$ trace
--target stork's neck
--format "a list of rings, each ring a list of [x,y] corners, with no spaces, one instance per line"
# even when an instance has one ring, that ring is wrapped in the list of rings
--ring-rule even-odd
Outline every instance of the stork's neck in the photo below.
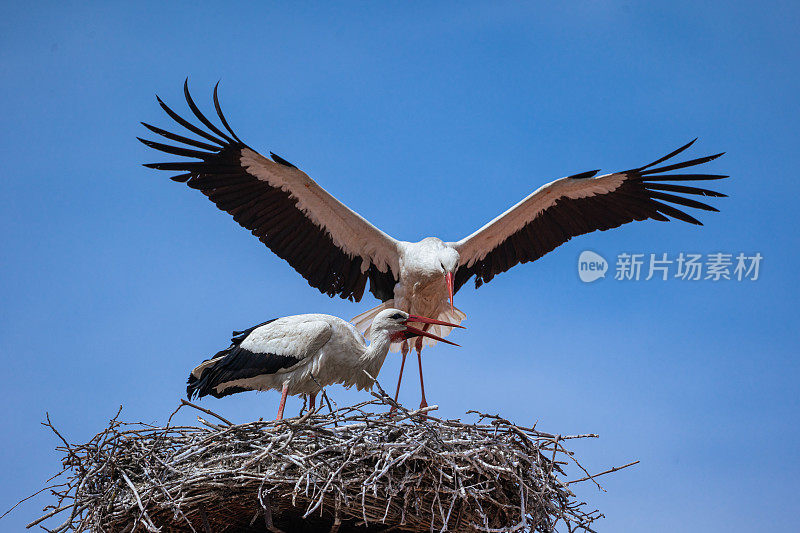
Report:
[[[377,378],[378,375],[388,353],[391,343],[390,335],[384,330],[374,334],[374,338],[369,345],[365,347],[362,356],[356,360],[351,360],[355,371],[345,383],[350,385],[355,384],[361,389],[367,388],[371,387],[373,383],[363,371],[365,371],[373,378]]]
[[[388,353],[391,343],[391,337],[387,331],[381,331],[375,334],[374,334],[372,339],[364,354],[364,359],[373,360],[385,358]]]

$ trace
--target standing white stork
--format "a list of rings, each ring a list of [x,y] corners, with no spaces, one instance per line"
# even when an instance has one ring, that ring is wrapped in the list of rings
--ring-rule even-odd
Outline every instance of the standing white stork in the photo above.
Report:
[[[398,309],[387,309],[380,312],[373,321],[369,346],[351,323],[334,316],[322,314],[308,314],[289,316],[272,320],[233,334],[232,345],[193,369],[188,379],[187,392],[189,399],[211,395],[217,398],[248,390],[282,390],[277,419],[282,419],[287,395],[307,394],[310,398],[310,409],[314,408],[316,394],[325,386],[340,383],[348,388],[354,385],[360,390],[371,386],[372,382],[364,371],[377,378],[392,343],[418,336],[427,337],[450,344],[456,344],[409,325],[408,322],[455,327],[460,326],[433,319],[411,315]]]
[[[158,99],[159,104],[170,117],[203,140],[186,137],[143,123],[151,131],[181,145],[177,146],[140,139],[145,145],[166,153],[191,158],[187,161],[146,164],[150,168],[181,172],[171,178],[201,192],[287,262],[314,287],[329,295],[360,301],[369,279],[371,293],[384,303],[352,319],[358,329],[364,333],[380,311],[389,307],[458,324],[467,316],[453,306],[452,296],[474,275],[476,288],[517,264],[534,261],[575,236],[598,230],[607,230],[635,220],[668,221],[670,217],[701,226],[700,222],[674,205],[713,211],[718,209],[684,195],[719,197],[726,195],[685,183],[728,177],[714,174],[665,174],[672,171],[707,163],[722,153],[663,166],[656,166],[686,150],[694,141],[649,164],[626,171],[597,176],[597,170],[558,179],[542,187],[468,237],[451,243],[432,236],[415,243],[393,239],[335,198],[297,167],[270,151],[271,160],[244,144],[230,127],[221,110],[215,86],[213,96],[216,113],[227,134],[205,117],[194,103],[185,82],[183,91],[190,110],[206,129],[187,121]],[[422,346],[436,343],[430,338],[416,342],[423,407],[426,403],[420,353]],[[431,331],[442,338],[450,332],[450,326],[432,325]],[[408,343],[393,343],[392,350],[403,349],[399,389]]]

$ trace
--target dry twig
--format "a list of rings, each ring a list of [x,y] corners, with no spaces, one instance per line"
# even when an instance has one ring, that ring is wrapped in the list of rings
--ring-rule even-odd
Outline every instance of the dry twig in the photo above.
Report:
[[[225,426],[208,423],[203,427],[173,426],[157,427],[111,420],[108,427],[85,444],[69,444],[48,419],[45,424],[60,438],[65,483],[49,487],[56,500],[30,528],[66,511],[70,514],[63,523],[47,531],[215,531],[292,531],[302,521],[324,531],[463,531],[507,532],[518,531],[554,531],[560,524],[566,531],[591,531],[591,523],[602,516],[598,511],[587,512],[568,486],[624,467],[566,482],[561,465],[576,464],[581,472],[587,471],[562,444],[569,438],[589,438],[597,435],[559,436],[515,425],[501,417],[476,412],[477,421],[443,420],[427,415],[428,410],[410,411],[392,401],[378,385],[373,400],[321,414],[320,408],[293,419],[235,424],[211,411],[184,401],[178,408],[193,407],[224,422]]]

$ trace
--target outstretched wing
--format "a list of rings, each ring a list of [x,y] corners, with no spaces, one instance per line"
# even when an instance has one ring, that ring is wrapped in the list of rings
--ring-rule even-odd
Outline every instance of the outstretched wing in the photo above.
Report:
[[[285,260],[314,287],[329,295],[360,301],[368,278],[371,292],[379,299],[385,300],[392,297],[398,262],[397,241],[371,224],[327,192],[306,174],[284,159],[272,153],[270,160],[244,144],[231,129],[221,110],[215,85],[213,96],[215,108],[224,132],[201,113],[190,96],[188,82],[184,84],[184,94],[190,109],[205,129],[186,120],[171,109],[158,97],[162,109],[176,122],[203,140],[188,138],[145,123],[149,130],[178,144],[174,145],[139,139],[145,145],[165,153],[190,158],[186,161],[145,164],[149,168],[181,172],[171,178],[203,193],[222,210],[231,214],[236,222],[247,229],[280,257]]]
[[[684,195],[725,197],[720,193],[686,184],[696,181],[721,179],[728,176],[708,174],[666,174],[667,172],[703,164],[719,157],[722,153],[655,168],[659,164],[679,154],[693,144],[694,140],[684,146],[649,164],[635,169],[596,177],[597,170],[559,179],[544,186],[469,236],[455,243],[448,243],[460,253],[460,264],[455,277],[456,291],[474,274],[476,288],[517,264],[536,260],[573,237],[597,230],[607,230],[632,221],[651,219],[668,222],[670,217],[694,224],[703,225],[697,219],[671,204],[710,211],[718,209]]]

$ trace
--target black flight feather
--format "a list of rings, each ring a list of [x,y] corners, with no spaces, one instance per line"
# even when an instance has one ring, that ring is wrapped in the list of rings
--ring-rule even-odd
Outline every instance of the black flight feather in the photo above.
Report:
[[[685,182],[724,179],[727,175],[707,174],[664,174],[670,171],[701,165],[717,158],[723,154],[716,154],[658,167],[662,163],[685,151],[694,143],[695,139],[647,165],[623,172],[624,180],[615,190],[579,198],[560,197],[549,207],[534,216],[531,221],[487,253],[483,259],[476,261],[470,266],[462,265],[455,274],[456,291],[474,274],[476,288],[517,264],[535,260],[576,236],[598,230],[607,230],[635,220],[651,219],[665,222],[672,218],[696,225],[703,225],[696,218],[671,204],[709,211],[718,211],[714,207],[681,195],[697,195],[711,197],[723,197],[727,195],[711,190],[679,184]],[[593,178],[599,171],[590,171],[568,177],[576,180]]]
[[[383,301],[392,297],[396,281],[392,272],[381,273],[371,265],[362,273],[361,268],[362,258],[349,255],[336,245],[324,227],[318,226],[297,208],[297,199],[288,191],[275,187],[251,174],[241,165],[242,150],[246,146],[235,133],[222,112],[218,92],[219,81],[214,87],[213,100],[216,113],[226,133],[201,112],[190,95],[187,79],[184,84],[184,96],[192,113],[206,129],[187,121],[157,97],[158,103],[168,116],[187,130],[214,144],[210,144],[143,123],[149,131],[185,146],[178,146],[140,139],[148,147],[172,155],[191,158],[187,161],[150,163],[144,165],[158,170],[177,171],[181,173],[171,176],[174,181],[185,182],[191,188],[198,189],[221,209],[230,213],[239,224],[246,228],[277,255],[285,260],[313,286],[327,295],[359,301],[369,278],[371,292]],[[270,152],[273,161],[288,168],[298,168],[282,157]],[[295,247],[309,248],[299,250]]]

